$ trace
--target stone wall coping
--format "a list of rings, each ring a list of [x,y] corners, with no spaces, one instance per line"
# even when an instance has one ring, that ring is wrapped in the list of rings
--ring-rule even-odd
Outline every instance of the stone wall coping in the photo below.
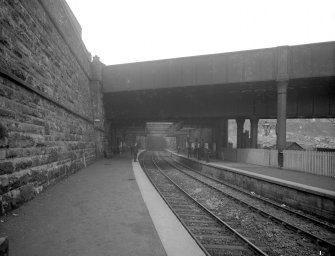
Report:
[[[52,13],[50,8],[48,8],[48,1],[42,0],[38,0],[41,6],[44,10],[47,15],[60,36],[61,36],[63,40],[76,60],[78,64],[82,70],[89,80],[90,80],[91,77],[90,72],[90,62],[91,62],[90,58],[91,54],[87,51],[86,47],[78,33],[74,33],[77,40],[80,46],[79,50],[85,53],[86,57],[86,62],[84,59],[80,59],[77,53],[78,49],[74,49],[74,47],[69,41],[64,33],[60,23],[56,18],[56,16]],[[58,1],[60,5],[60,8],[63,8],[69,15],[69,8],[67,4],[62,1]],[[72,25],[73,25],[72,16],[68,17]],[[77,30],[76,26],[73,26],[73,31],[77,32]],[[73,11],[70,8],[71,12]],[[56,3],[57,1],[53,2]],[[82,63],[85,62],[87,63]],[[84,67],[87,66],[86,68]]]

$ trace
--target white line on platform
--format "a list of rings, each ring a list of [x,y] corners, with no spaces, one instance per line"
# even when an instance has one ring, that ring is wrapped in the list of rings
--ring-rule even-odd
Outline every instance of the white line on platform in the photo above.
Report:
[[[145,175],[138,162],[133,162],[133,169],[135,177],[145,203],[148,209],[153,222],[167,254],[169,256],[203,256],[205,255],[193,239],[185,229],[163,200]]]

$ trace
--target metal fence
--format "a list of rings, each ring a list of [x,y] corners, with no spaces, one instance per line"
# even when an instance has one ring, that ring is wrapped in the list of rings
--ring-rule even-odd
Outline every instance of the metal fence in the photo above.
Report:
[[[331,177],[335,177],[335,153],[333,152],[302,151],[292,150],[284,150],[284,159],[283,168],[298,171]],[[224,151],[224,160],[229,161],[247,163],[271,167],[278,167],[278,150],[258,149],[239,149],[225,148]]]
[[[335,177],[335,153],[333,152],[304,151],[286,150],[284,152],[284,164],[283,168],[287,169],[303,171],[304,172],[320,175],[331,177]]]

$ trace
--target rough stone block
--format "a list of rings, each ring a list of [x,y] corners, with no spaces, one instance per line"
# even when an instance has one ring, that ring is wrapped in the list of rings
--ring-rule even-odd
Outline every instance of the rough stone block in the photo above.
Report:
[[[48,179],[47,171],[42,169],[43,170],[32,170],[31,175],[31,182],[37,182],[37,184],[41,184],[40,185],[45,183],[49,180]]]
[[[50,135],[50,130],[49,125],[50,124],[46,123],[44,124],[45,134],[46,135]]]
[[[36,194],[35,193],[34,185],[32,184],[27,184],[21,187],[20,188],[20,196],[21,194],[20,202],[25,202],[30,200],[34,198]]]
[[[14,170],[14,164],[11,162],[7,161],[5,162],[0,162],[0,175],[4,174],[8,174],[13,172]]]
[[[9,181],[8,175],[3,175],[1,176],[0,177],[0,186],[6,187],[7,185],[8,187]]]
[[[35,143],[33,138],[29,136],[20,134],[19,133],[15,133],[10,135],[8,141],[9,139],[9,147],[12,148],[17,148],[22,147],[20,148],[30,147],[34,146]]]
[[[4,160],[6,157],[6,151],[2,149],[0,149],[0,160]]]
[[[5,97],[9,99],[13,99],[14,94],[12,90],[8,88],[3,87],[2,89],[0,86],[0,96],[1,96]]]
[[[32,166],[32,160],[30,159],[26,159],[21,161],[20,161],[15,164],[15,171],[17,171],[28,168]]]
[[[3,118],[10,118],[15,119],[15,113],[12,111],[4,109],[0,109],[0,117]]]

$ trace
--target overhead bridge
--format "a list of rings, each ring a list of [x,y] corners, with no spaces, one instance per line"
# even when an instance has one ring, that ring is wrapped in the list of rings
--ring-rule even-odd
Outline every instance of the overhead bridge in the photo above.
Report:
[[[108,118],[116,120],[128,119],[174,120],[180,118],[209,118],[226,116],[231,118],[255,116],[262,118],[273,118],[277,116],[277,94],[279,94],[279,87],[283,87],[287,98],[287,117],[333,117],[335,112],[334,91],[335,65],[335,42],[313,44],[290,46],[198,56],[108,66],[104,66],[102,78],[105,96],[106,112]]]
[[[161,60],[106,66],[103,73],[103,77],[104,89],[106,93],[113,92],[131,91],[180,87],[186,87],[206,85],[224,85],[246,83],[268,82],[282,80],[298,80],[316,78],[335,77],[335,42],[322,43],[292,46],[283,46],[272,48],[216,54]]]
[[[105,66],[102,71],[102,79],[106,116],[108,120],[114,124],[128,124],[151,121],[205,122],[210,126],[217,124],[219,130],[226,130],[227,119],[237,119],[237,146],[240,146],[244,123],[245,119],[250,119],[252,148],[257,146],[257,130],[258,120],[262,118],[277,118],[277,147],[280,151],[285,147],[286,133],[286,118],[308,118],[335,117],[335,42],[320,43],[292,46],[283,46],[272,48],[217,54],[161,60],[109,66]],[[224,121],[220,123],[219,119]]]

